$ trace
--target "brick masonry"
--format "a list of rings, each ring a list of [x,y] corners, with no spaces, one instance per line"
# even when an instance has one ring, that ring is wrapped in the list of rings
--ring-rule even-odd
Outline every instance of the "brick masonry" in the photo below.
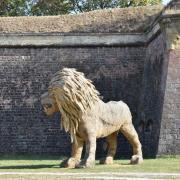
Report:
[[[177,19],[171,19],[166,20],[164,25],[163,25],[165,37],[166,37],[166,46],[167,48],[165,53],[167,57],[163,60],[165,65],[163,68],[164,74],[163,78],[162,78],[164,82],[161,83],[161,89],[164,89],[164,99],[162,111],[161,120],[160,135],[158,143],[159,143],[158,148],[157,155],[168,154],[180,154],[180,113],[179,109],[180,99],[180,37],[179,39],[180,31],[180,19],[176,18]],[[174,6],[178,9],[179,5],[179,1],[173,1],[178,3]]]
[[[141,139],[143,146],[143,152],[144,156],[154,156],[157,154],[159,135],[160,126],[161,122],[161,114],[163,105],[164,89],[162,86],[163,82],[166,78],[164,75],[165,65],[166,53],[166,46],[164,37],[162,33],[159,35],[151,42],[149,44],[146,51],[146,58],[144,66],[143,82],[143,86],[141,96],[141,100],[139,106],[138,112],[139,116],[138,121],[138,128]]]
[[[0,71],[1,79],[0,84],[1,88],[0,105],[0,141],[1,143],[0,152],[4,154],[7,153],[41,153],[65,155],[69,154],[70,148],[69,136],[60,130],[60,115],[58,114],[50,118],[45,117],[42,113],[39,97],[43,92],[47,91],[48,83],[53,73],[54,73],[63,67],[73,67],[85,73],[87,77],[91,79],[103,97],[104,101],[115,100],[122,100],[128,103],[131,109],[135,122],[137,119],[137,109],[142,83],[142,77],[144,65],[145,53],[146,52],[144,47],[98,47],[88,48],[0,48]],[[118,151],[123,155],[127,155],[129,144],[124,141],[119,144]],[[103,148],[98,148],[97,151],[100,155]]]
[[[180,154],[180,50],[174,50],[169,52],[169,63],[168,68],[166,85],[164,101],[162,118],[161,127],[161,131],[159,141],[159,146],[158,153],[159,155],[164,154]]]

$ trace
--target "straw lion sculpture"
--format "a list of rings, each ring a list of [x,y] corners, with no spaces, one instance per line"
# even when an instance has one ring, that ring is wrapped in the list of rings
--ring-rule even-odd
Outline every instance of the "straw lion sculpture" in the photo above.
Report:
[[[56,112],[61,112],[61,126],[70,134],[72,142],[72,152],[71,157],[62,163],[66,167],[72,167],[70,168],[78,167],[82,168],[89,167],[93,167],[95,159],[96,143],[96,138],[107,137],[108,150],[107,155],[101,163],[108,164],[113,164],[113,158],[116,152],[117,140],[117,135],[120,131],[128,140],[133,148],[133,155],[131,159],[131,164],[138,164],[144,161],[143,160],[141,146],[137,133],[132,123],[132,118],[131,113],[128,107],[124,102],[120,101],[111,101],[107,103],[104,103],[99,96],[99,92],[95,88],[91,81],[85,77],[83,73],[79,72],[74,69],[69,68],[65,68],[56,73],[51,80],[49,85],[48,92],[44,93],[41,97],[41,101],[44,111],[47,115],[52,115]],[[85,143],[86,147],[85,157],[81,161],[81,156],[84,143]]]

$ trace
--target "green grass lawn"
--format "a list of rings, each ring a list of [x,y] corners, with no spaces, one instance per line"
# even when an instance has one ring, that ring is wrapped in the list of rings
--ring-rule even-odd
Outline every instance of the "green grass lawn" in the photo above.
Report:
[[[0,172],[64,172],[68,173],[87,172],[157,172],[176,173],[180,173],[180,156],[172,157],[166,157],[154,159],[145,159],[143,164],[139,165],[129,165],[129,160],[115,160],[113,165],[99,165],[97,160],[96,162],[96,166],[94,168],[86,169],[73,169],[61,168],[59,167],[60,161],[63,159],[56,156],[11,156],[5,155],[7,156],[1,156],[0,159]]]

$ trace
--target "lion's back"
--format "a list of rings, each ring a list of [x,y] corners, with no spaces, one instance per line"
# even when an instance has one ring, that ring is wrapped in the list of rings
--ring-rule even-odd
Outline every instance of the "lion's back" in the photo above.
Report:
[[[122,101],[110,101],[106,103],[104,103],[103,113],[101,114],[103,117],[103,118],[105,121],[111,123],[109,124],[119,125],[119,124],[127,122],[128,123],[132,121],[132,118],[130,110],[127,104]]]

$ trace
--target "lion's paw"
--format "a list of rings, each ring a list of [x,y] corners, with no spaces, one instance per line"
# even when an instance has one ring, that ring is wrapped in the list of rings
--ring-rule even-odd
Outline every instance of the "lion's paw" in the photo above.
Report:
[[[60,161],[60,166],[61,168],[65,168],[67,163],[68,159],[63,160],[61,163]]]
[[[78,161],[74,158],[70,158],[65,160],[60,164],[60,167],[69,168],[75,168],[76,164],[77,164],[80,162]]]
[[[76,165],[76,168],[90,168],[94,167],[95,164],[94,161],[86,161],[88,162],[81,161],[80,163]]]
[[[139,155],[133,155],[131,159],[130,163],[134,165],[136,164],[140,164],[143,163],[143,157]]]
[[[108,165],[113,164],[113,157],[108,157],[104,158],[100,160],[100,164],[104,164]]]

